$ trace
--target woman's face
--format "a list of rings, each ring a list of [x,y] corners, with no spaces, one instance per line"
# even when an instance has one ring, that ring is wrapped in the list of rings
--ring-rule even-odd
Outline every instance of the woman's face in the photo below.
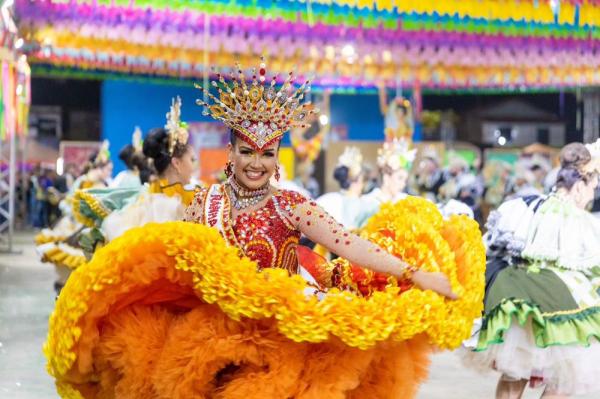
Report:
[[[112,162],[108,162],[107,164],[97,170],[99,170],[99,178],[105,181],[109,179],[112,176],[113,166]]]
[[[193,150],[191,146],[188,146],[186,150],[181,157],[174,157],[171,161],[172,165],[175,169],[180,179],[179,183],[184,184],[184,185],[189,183],[196,169],[196,158]]]
[[[575,201],[578,207],[582,208],[586,208],[594,199],[595,195],[595,191],[598,185],[599,178],[598,174],[593,174],[587,181],[581,180],[576,183],[571,190],[571,195]]]
[[[390,174],[384,175],[385,182],[391,192],[398,193],[402,192],[405,189],[409,175],[405,169],[401,169],[394,171]]]
[[[275,172],[277,166],[278,154],[278,141],[259,151],[240,139],[236,139],[235,145],[229,145],[229,159],[233,164],[233,171],[236,181],[248,189],[253,190],[258,189],[266,185],[271,177]]]

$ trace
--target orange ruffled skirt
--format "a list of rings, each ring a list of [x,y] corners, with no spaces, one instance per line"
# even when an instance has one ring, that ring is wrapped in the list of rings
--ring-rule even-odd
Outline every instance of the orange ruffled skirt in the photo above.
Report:
[[[482,268],[485,260],[473,225],[466,221],[447,223],[437,219],[440,223],[432,228],[445,240],[425,251],[431,259],[449,257],[441,269],[449,274],[461,299],[449,302],[435,293],[411,289],[401,294],[399,288],[391,286],[366,298],[333,288],[322,300],[304,295],[306,283],[300,276],[288,276],[284,270],[271,269],[258,272],[254,263],[238,256],[236,249],[226,246],[218,232],[205,226],[179,222],[147,225],[130,231],[98,251],[92,261],[76,270],[62,291],[51,319],[48,340],[44,348],[50,373],[55,377],[58,393],[65,398],[208,398],[303,398],[411,398],[427,375],[428,357],[433,348],[455,348],[469,335],[472,322],[480,313],[483,290]],[[395,240],[411,247],[406,235]]]

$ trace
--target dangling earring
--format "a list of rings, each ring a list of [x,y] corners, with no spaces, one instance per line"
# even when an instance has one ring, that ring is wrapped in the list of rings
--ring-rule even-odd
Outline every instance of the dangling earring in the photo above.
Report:
[[[233,165],[231,161],[228,161],[225,168],[224,172],[227,178],[230,178],[233,174]]]
[[[280,177],[280,172],[279,165],[276,165],[275,174],[275,178],[278,182],[279,181],[281,176]]]

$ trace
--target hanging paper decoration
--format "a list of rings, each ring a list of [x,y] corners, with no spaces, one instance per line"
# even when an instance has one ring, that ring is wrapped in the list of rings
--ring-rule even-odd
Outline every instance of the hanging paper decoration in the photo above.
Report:
[[[9,5],[4,2],[1,7],[2,15],[0,19],[0,140],[4,140],[12,135],[19,135],[26,134],[28,129],[28,117],[30,101],[30,78],[31,72],[25,55],[19,55],[15,50],[15,44],[18,38],[17,28],[12,17],[12,10]]]
[[[226,67],[238,60],[244,65],[254,65],[262,54],[267,56],[273,71],[282,72],[299,65],[306,76],[315,76],[316,85],[335,87],[371,88],[381,81],[392,87],[399,78],[408,87],[417,82],[425,88],[532,88],[600,85],[600,0],[560,1],[560,8],[553,8],[548,1],[520,0],[412,0],[313,0],[310,8],[303,2],[288,0],[271,1],[267,0],[151,0],[37,1],[17,0],[21,31],[30,40],[40,42],[40,51],[34,55],[33,62],[64,70],[103,71],[124,74],[199,79],[205,72],[205,64]],[[209,41],[204,41],[207,28]]]
[[[30,100],[30,69],[25,56],[20,56],[17,60],[5,57],[1,62],[1,66],[0,93],[1,97],[0,106],[0,140],[4,140],[8,136],[12,134],[22,135],[27,134]]]

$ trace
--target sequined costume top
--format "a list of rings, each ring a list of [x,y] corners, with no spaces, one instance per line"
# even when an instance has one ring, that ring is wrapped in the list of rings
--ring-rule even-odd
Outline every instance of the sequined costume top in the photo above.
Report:
[[[231,205],[227,191],[223,185],[214,185],[207,189],[199,189],[191,205],[186,212],[185,220],[208,225],[219,229],[229,244],[240,248],[243,254],[258,263],[260,268],[284,268],[294,275],[298,270],[297,258],[295,250],[301,234],[294,224],[294,216],[292,212],[295,207],[308,201],[306,197],[294,191],[284,190],[277,190],[263,207],[254,211],[239,214],[234,220],[231,215]]]

